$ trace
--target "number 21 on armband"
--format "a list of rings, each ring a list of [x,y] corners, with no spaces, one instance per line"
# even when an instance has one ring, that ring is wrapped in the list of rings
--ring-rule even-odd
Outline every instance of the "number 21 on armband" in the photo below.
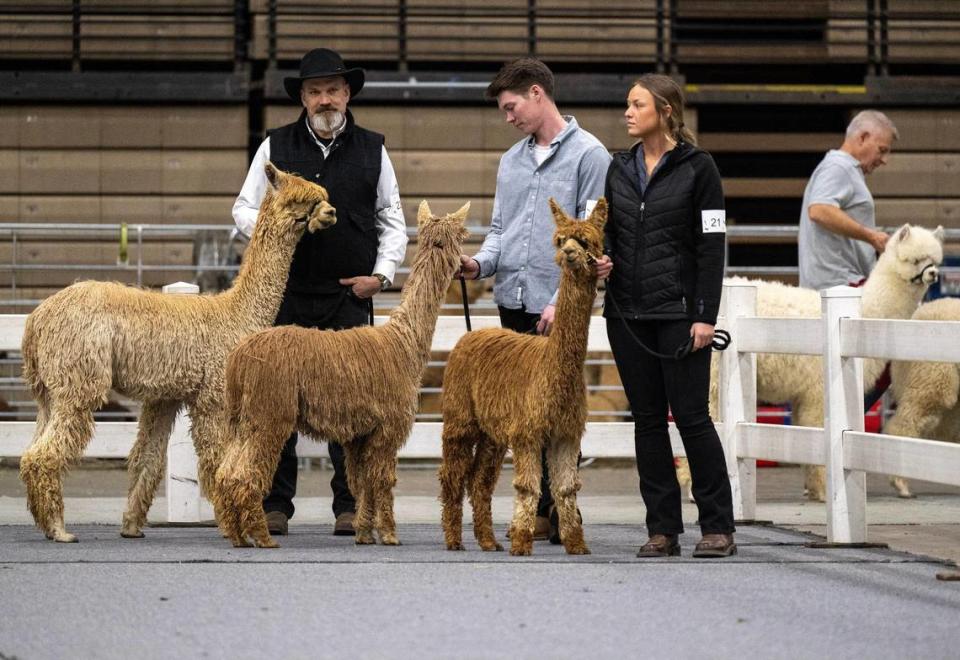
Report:
[[[701,210],[702,230],[703,233],[726,233],[726,221],[725,210],[721,209],[717,210]]]

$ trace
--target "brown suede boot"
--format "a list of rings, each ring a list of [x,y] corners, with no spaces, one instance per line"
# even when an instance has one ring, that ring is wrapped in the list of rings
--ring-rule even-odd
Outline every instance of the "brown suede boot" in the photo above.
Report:
[[[681,552],[679,543],[676,535],[653,534],[639,550],[636,556],[639,558],[660,558],[665,557],[680,556]]]
[[[700,542],[698,542],[692,556],[698,558],[721,558],[731,556],[737,554],[737,547],[734,541],[733,534],[708,533],[704,534]]]

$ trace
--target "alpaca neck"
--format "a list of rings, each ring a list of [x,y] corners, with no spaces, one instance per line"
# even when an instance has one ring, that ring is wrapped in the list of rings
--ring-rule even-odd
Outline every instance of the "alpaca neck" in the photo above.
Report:
[[[422,372],[428,359],[439,310],[452,277],[455,264],[438,252],[421,252],[413,264],[407,281],[404,286],[400,305],[392,313],[386,328],[404,338],[410,349],[409,355],[416,356],[414,366]],[[430,249],[421,246],[421,250]]]
[[[882,255],[864,286],[861,302],[861,314],[863,318],[880,319],[909,319],[916,310],[927,290],[928,286],[904,281],[887,262],[891,258],[886,255]],[[887,361],[876,359],[864,359],[863,364],[864,386],[866,390],[870,390],[884,370]]]
[[[864,285],[861,306],[861,315],[866,318],[909,319],[916,310],[927,290],[927,286],[906,282],[891,268],[886,267],[885,256],[882,255],[877,265]]]
[[[582,372],[586,354],[591,312],[596,297],[596,277],[579,278],[573,275],[567,268],[562,268],[559,292],[553,327],[548,337],[545,371],[549,378],[564,381],[574,378],[582,378]]]
[[[244,256],[240,271],[232,288],[225,294],[238,309],[238,318],[243,318],[248,325],[257,328],[268,327],[273,324],[283,297],[290,265],[299,235],[288,234],[277,237],[268,234],[267,228],[274,223],[266,217],[269,212],[276,212],[266,199],[263,204],[252,236]]]

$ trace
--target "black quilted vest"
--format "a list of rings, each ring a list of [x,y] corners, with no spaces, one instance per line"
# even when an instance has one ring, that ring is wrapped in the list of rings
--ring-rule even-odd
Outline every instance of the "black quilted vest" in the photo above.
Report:
[[[378,247],[378,236],[375,224],[377,188],[380,175],[384,137],[380,134],[356,126],[351,113],[347,112],[347,127],[335,140],[327,159],[306,126],[304,110],[297,121],[269,132],[271,161],[279,168],[326,187],[337,214],[337,222],[333,227],[313,233],[306,232],[298,243],[290,269],[287,290],[300,293],[335,293],[342,289],[338,279],[371,274],[375,264]]]

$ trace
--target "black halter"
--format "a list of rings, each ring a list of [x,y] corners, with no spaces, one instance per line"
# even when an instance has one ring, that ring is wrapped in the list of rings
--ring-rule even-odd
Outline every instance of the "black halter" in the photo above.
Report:
[[[936,265],[933,263],[928,263],[925,267],[910,280],[912,283],[919,284],[923,284],[923,277],[927,270],[932,268],[936,268]]]

